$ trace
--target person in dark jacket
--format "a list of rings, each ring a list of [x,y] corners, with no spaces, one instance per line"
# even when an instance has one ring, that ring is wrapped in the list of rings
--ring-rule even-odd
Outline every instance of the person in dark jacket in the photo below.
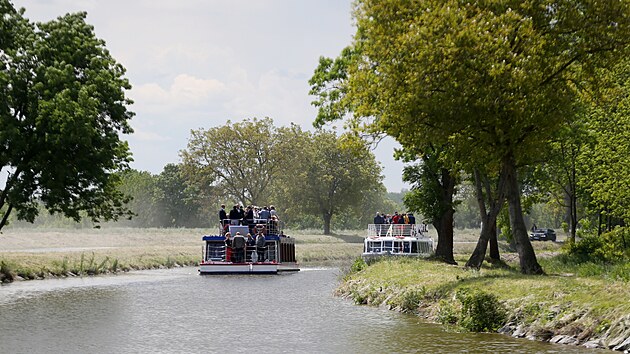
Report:
[[[241,219],[239,210],[238,205],[235,205],[229,214],[229,218],[231,222],[232,225],[237,225],[239,224],[239,220]]]
[[[385,224],[385,220],[384,216],[377,212],[375,217],[374,218],[374,223],[376,228],[376,232],[379,237],[381,236],[383,228],[382,224]]]
[[[222,226],[225,226],[225,223],[227,223],[227,220],[225,219],[228,219],[227,213],[225,209],[225,205],[223,203],[219,212],[219,216],[220,222]]]
[[[244,261],[245,252],[246,244],[246,240],[244,236],[239,233],[241,232],[237,232],[232,241],[232,243],[234,263],[243,263]]]
[[[263,262],[265,259],[266,244],[266,240],[264,234],[260,231],[257,236],[255,241],[256,245],[258,262]]]

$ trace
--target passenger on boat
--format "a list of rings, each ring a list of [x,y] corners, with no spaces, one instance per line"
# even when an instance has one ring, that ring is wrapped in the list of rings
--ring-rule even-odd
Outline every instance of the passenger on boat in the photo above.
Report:
[[[265,258],[265,252],[266,240],[264,234],[261,232],[259,232],[256,237],[256,242],[255,240],[256,245],[258,262],[263,262]]]
[[[246,220],[248,225],[250,225],[254,223],[254,210],[253,206],[248,206],[247,210],[245,214],[245,220]]]
[[[233,252],[234,258],[234,263],[243,263],[244,261],[245,251],[246,245],[246,241],[245,237],[238,232],[237,232],[233,240],[232,241]]]
[[[240,215],[240,211],[239,210],[238,205],[234,205],[233,209],[230,211],[229,216],[230,221],[232,225],[238,225],[240,221],[242,218]]]
[[[397,211],[396,211],[392,217],[391,222],[393,224],[398,224],[399,222],[400,216]]]
[[[259,218],[265,220],[266,220],[270,219],[271,215],[267,206],[264,206],[262,210],[259,213]]]
[[[255,248],[255,240],[250,233],[247,234],[246,247],[246,254],[245,261],[246,261],[250,260],[251,262],[256,261],[252,259],[252,253]]]
[[[230,262],[232,257],[231,258],[232,252],[232,238],[230,232],[226,232],[225,237],[225,260],[226,262]]]
[[[269,207],[270,211],[269,209],[270,215],[271,217],[275,216],[278,217],[278,215],[276,211],[274,206],[272,205]]]
[[[227,213],[225,209],[225,204],[221,204],[221,208],[219,212],[219,218],[222,226],[224,227],[227,221],[226,221],[228,218]]]
[[[273,215],[269,221],[269,234],[279,235],[277,234],[279,233],[278,226],[278,220],[279,222],[277,215]]]
[[[374,218],[374,223],[376,226],[376,231],[378,236],[380,237],[382,233],[383,228],[382,224],[385,224],[385,218],[379,213],[381,212],[377,212],[375,217]]]

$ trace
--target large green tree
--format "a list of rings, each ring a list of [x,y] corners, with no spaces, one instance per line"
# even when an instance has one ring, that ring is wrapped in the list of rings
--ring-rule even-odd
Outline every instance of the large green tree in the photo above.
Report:
[[[213,188],[216,194],[246,205],[252,204],[261,205],[269,204],[273,180],[283,173],[286,164],[291,158],[290,144],[291,136],[290,130],[295,127],[278,129],[271,118],[258,119],[254,118],[237,123],[228,122],[224,125],[207,129],[193,130],[186,149],[180,152],[184,164],[183,168],[189,179],[194,182],[201,191]]]
[[[435,227],[438,235],[438,241],[435,253],[437,258],[451,264],[457,264],[453,256],[454,234],[453,225],[456,202],[453,197],[457,192],[456,188],[459,183],[459,175],[446,168],[441,160],[442,149],[433,149],[431,153],[424,154],[421,163],[405,167],[403,174],[403,180],[412,184],[411,191],[404,196],[404,204],[413,211],[420,211],[425,218]]]
[[[131,102],[124,94],[131,87],[124,76],[125,70],[109,53],[103,40],[96,37],[92,26],[85,22],[86,13],[69,14],[45,23],[32,24],[6,0],[0,0],[0,120],[0,170],[7,178],[0,192],[0,229],[5,226],[9,215],[15,210],[18,219],[33,221],[38,212],[37,204],[41,203],[52,213],[61,213],[77,221],[84,215],[95,221],[115,219],[129,213],[124,204],[126,198],[116,187],[118,180],[116,171],[126,168],[131,158],[127,143],[120,136],[132,132],[128,122],[134,114],[126,109]]]
[[[164,218],[162,221],[162,226],[169,227],[196,227],[212,225],[215,220],[214,215],[202,217],[201,209],[201,205],[205,200],[202,194],[198,192],[195,186],[191,185],[185,177],[182,170],[182,166],[178,164],[167,164],[161,173],[156,177],[156,190],[155,199],[157,204],[163,212]]]
[[[572,116],[577,93],[577,83],[594,77],[595,68],[609,66],[624,55],[630,34],[628,1],[597,2],[593,1],[520,1],[513,0],[474,2],[455,0],[364,0],[356,2],[355,15],[357,30],[353,44],[356,55],[352,56],[345,87],[346,106],[372,131],[383,131],[394,137],[404,146],[414,146],[421,150],[430,143],[451,144],[452,161],[486,161],[490,157],[500,164],[505,185],[511,226],[522,272],[532,274],[543,273],[527,235],[520,198],[519,168],[539,159],[546,152],[548,140],[557,133],[565,117]]]
[[[577,178],[579,187],[586,191],[591,208],[605,216],[623,220],[626,224],[630,222],[630,161],[628,157],[630,153],[630,63],[624,62],[613,70],[605,72],[606,82],[604,93],[588,100],[589,106],[587,122],[591,135],[577,159],[580,173]],[[614,226],[607,222],[606,228],[609,230]]]
[[[287,181],[283,186],[288,195],[292,196],[292,203],[306,213],[319,216],[323,219],[324,234],[331,235],[331,221],[334,215],[341,218],[361,215],[367,201],[376,196],[384,196],[382,183],[381,168],[374,156],[369,150],[365,141],[356,136],[350,135],[343,135],[338,137],[335,133],[321,130],[314,133],[308,133],[307,144],[302,144],[303,150],[300,159],[296,160],[290,170]]]

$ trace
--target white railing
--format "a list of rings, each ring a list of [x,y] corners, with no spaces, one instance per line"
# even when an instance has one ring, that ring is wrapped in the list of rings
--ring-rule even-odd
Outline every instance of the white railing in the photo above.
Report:
[[[433,240],[429,238],[413,239],[393,239],[395,240],[379,238],[380,239],[366,239],[364,245],[364,254],[380,255],[384,254],[399,255],[430,255],[433,251]]]
[[[259,252],[263,252],[260,258],[262,261],[269,262],[278,261],[277,255],[276,242],[268,242],[264,248],[259,248],[255,246],[246,246],[245,257],[245,262],[258,262],[259,258]],[[208,262],[212,261],[217,262],[223,262],[227,261],[227,255],[230,253],[231,259],[228,261],[233,261],[234,254],[234,250],[230,248],[230,252],[228,251],[228,247],[224,244],[212,243],[208,243],[205,248],[205,255],[204,260]],[[252,259],[252,255],[254,255],[255,259]]]
[[[427,224],[368,224],[368,230],[367,237],[426,237],[427,228]]]

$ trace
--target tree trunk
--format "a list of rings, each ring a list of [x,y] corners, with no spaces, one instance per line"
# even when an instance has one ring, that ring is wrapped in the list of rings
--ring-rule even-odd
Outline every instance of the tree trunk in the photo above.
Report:
[[[0,231],[1,231],[3,227],[7,224],[8,218],[13,208],[13,204],[9,204],[9,205],[2,218],[0,221]]]
[[[500,254],[498,245],[497,232],[496,217],[492,227],[490,239],[490,259],[494,261],[500,261]]]
[[[520,265],[520,269],[523,274],[544,274],[542,267],[538,264],[534,250],[528,236],[527,231],[523,217],[521,202],[520,198],[521,192],[518,183],[517,170],[514,158],[512,154],[508,154],[503,160],[503,164],[506,172],[507,194],[508,208],[511,228],[516,248],[519,255]]]
[[[323,214],[324,228],[324,235],[331,235],[331,221],[332,215],[329,214],[329,213],[325,213]]]
[[[505,194],[505,174],[504,170],[499,176],[499,179],[496,194],[493,193],[488,177],[480,173],[478,169],[474,170],[475,187],[482,225],[481,233],[474,251],[466,264],[466,267],[479,269],[484,261],[487,249],[488,243],[490,243],[490,257],[494,260],[500,260],[497,237],[496,236],[496,220],[504,202]],[[486,192],[484,194],[484,184]]]
[[[441,200],[443,213],[433,224],[437,231],[438,235],[438,244],[435,253],[436,257],[450,264],[458,264],[454,259],[453,250],[453,218],[454,214],[453,201],[453,197],[455,190],[456,178],[446,169],[441,169],[442,202]]]

